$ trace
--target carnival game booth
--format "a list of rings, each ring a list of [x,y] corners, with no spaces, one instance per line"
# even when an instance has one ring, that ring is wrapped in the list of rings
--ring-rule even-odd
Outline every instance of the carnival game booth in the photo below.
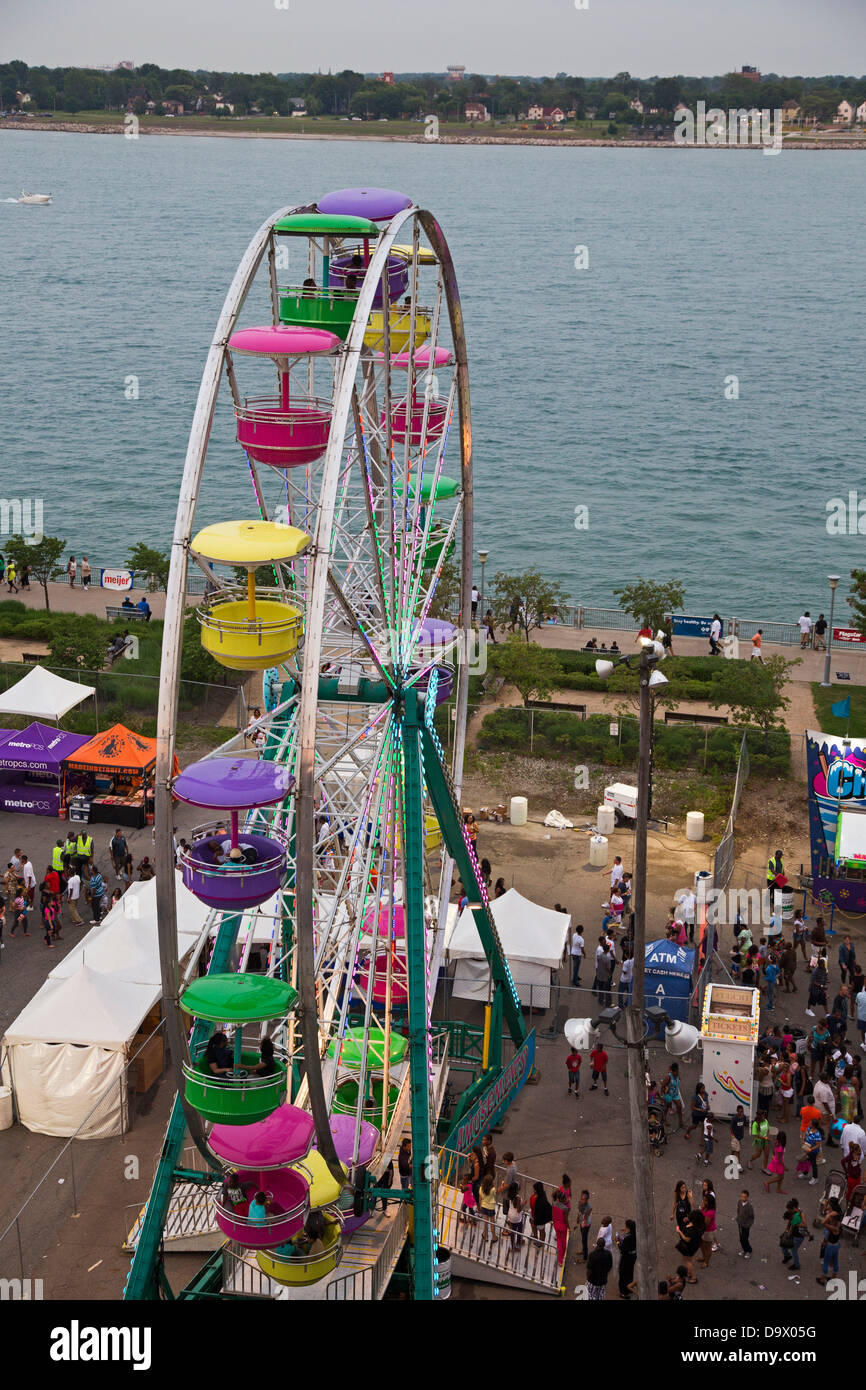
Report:
[[[845,913],[866,913],[866,840],[863,835],[863,818],[859,813],[866,811],[866,739],[807,730],[807,752],[812,880],[811,887],[813,900],[833,903]]]
[[[490,908],[520,1001],[526,1007],[545,1010],[549,1007],[553,971],[561,967],[571,921],[570,915],[542,907],[527,899],[513,888],[490,902]],[[454,964],[452,997],[487,1003],[490,997],[490,973],[471,907],[465,908],[446,935],[446,959]]]
[[[64,809],[61,793],[63,761],[89,742],[88,736],[64,731],[36,721],[22,731],[4,731],[0,736],[0,809],[41,815],[60,816]]]
[[[153,815],[153,778],[156,761],[156,742],[117,723],[104,733],[96,735],[63,762],[63,799],[70,807],[70,819],[94,822],[107,822],[141,829]],[[179,765],[175,757],[174,774],[179,773]]]

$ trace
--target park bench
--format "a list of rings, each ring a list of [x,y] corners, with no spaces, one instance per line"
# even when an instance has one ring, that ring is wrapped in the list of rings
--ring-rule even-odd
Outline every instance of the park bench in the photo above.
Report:
[[[578,714],[581,718],[586,719],[586,704],[537,700],[530,700],[527,705],[531,709],[558,712],[563,711]]]
[[[147,621],[147,615],[135,607],[129,608],[125,608],[121,606],[106,606],[105,610],[107,621],[119,619],[138,621]]]

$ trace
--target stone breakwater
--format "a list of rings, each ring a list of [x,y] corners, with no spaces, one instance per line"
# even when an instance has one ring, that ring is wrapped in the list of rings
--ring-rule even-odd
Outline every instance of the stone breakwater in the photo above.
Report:
[[[553,135],[546,137],[515,135],[467,135],[463,136],[443,135],[436,143],[441,145],[472,146],[482,145],[557,148],[672,149],[732,150],[762,152],[762,145],[721,145],[716,147],[681,145],[671,139],[594,139]],[[422,134],[388,135],[349,130],[341,132],[274,131],[188,128],[180,124],[175,128],[139,126],[139,134],[143,136],[192,136],[226,138],[312,140],[336,141],[350,139],[382,143],[413,143],[423,145],[430,143]],[[98,125],[76,122],[43,122],[31,120],[26,122],[0,122],[0,131],[43,131],[103,135],[127,135],[123,123]],[[841,138],[837,139],[785,139],[784,150],[833,151],[866,150],[866,139]]]

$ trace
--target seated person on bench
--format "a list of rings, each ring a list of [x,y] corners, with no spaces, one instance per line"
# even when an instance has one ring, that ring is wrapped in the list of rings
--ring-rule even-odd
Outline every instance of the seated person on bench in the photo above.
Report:
[[[122,608],[132,610],[135,606],[132,602],[128,594],[124,598],[124,599],[121,605]]]

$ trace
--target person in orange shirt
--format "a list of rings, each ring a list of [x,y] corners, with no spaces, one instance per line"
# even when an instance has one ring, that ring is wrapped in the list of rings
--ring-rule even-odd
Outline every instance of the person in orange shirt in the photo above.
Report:
[[[762,629],[758,629],[752,639],[752,645],[751,658],[757,660],[763,664],[762,653]]]
[[[803,1107],[800,1114],[800,1129],[801,1135],[804,1135],[810,1124],[822,1131],[822,1118],[821,1111],[815,1106],[812,1094],[810,1092],[806,1097]]]

